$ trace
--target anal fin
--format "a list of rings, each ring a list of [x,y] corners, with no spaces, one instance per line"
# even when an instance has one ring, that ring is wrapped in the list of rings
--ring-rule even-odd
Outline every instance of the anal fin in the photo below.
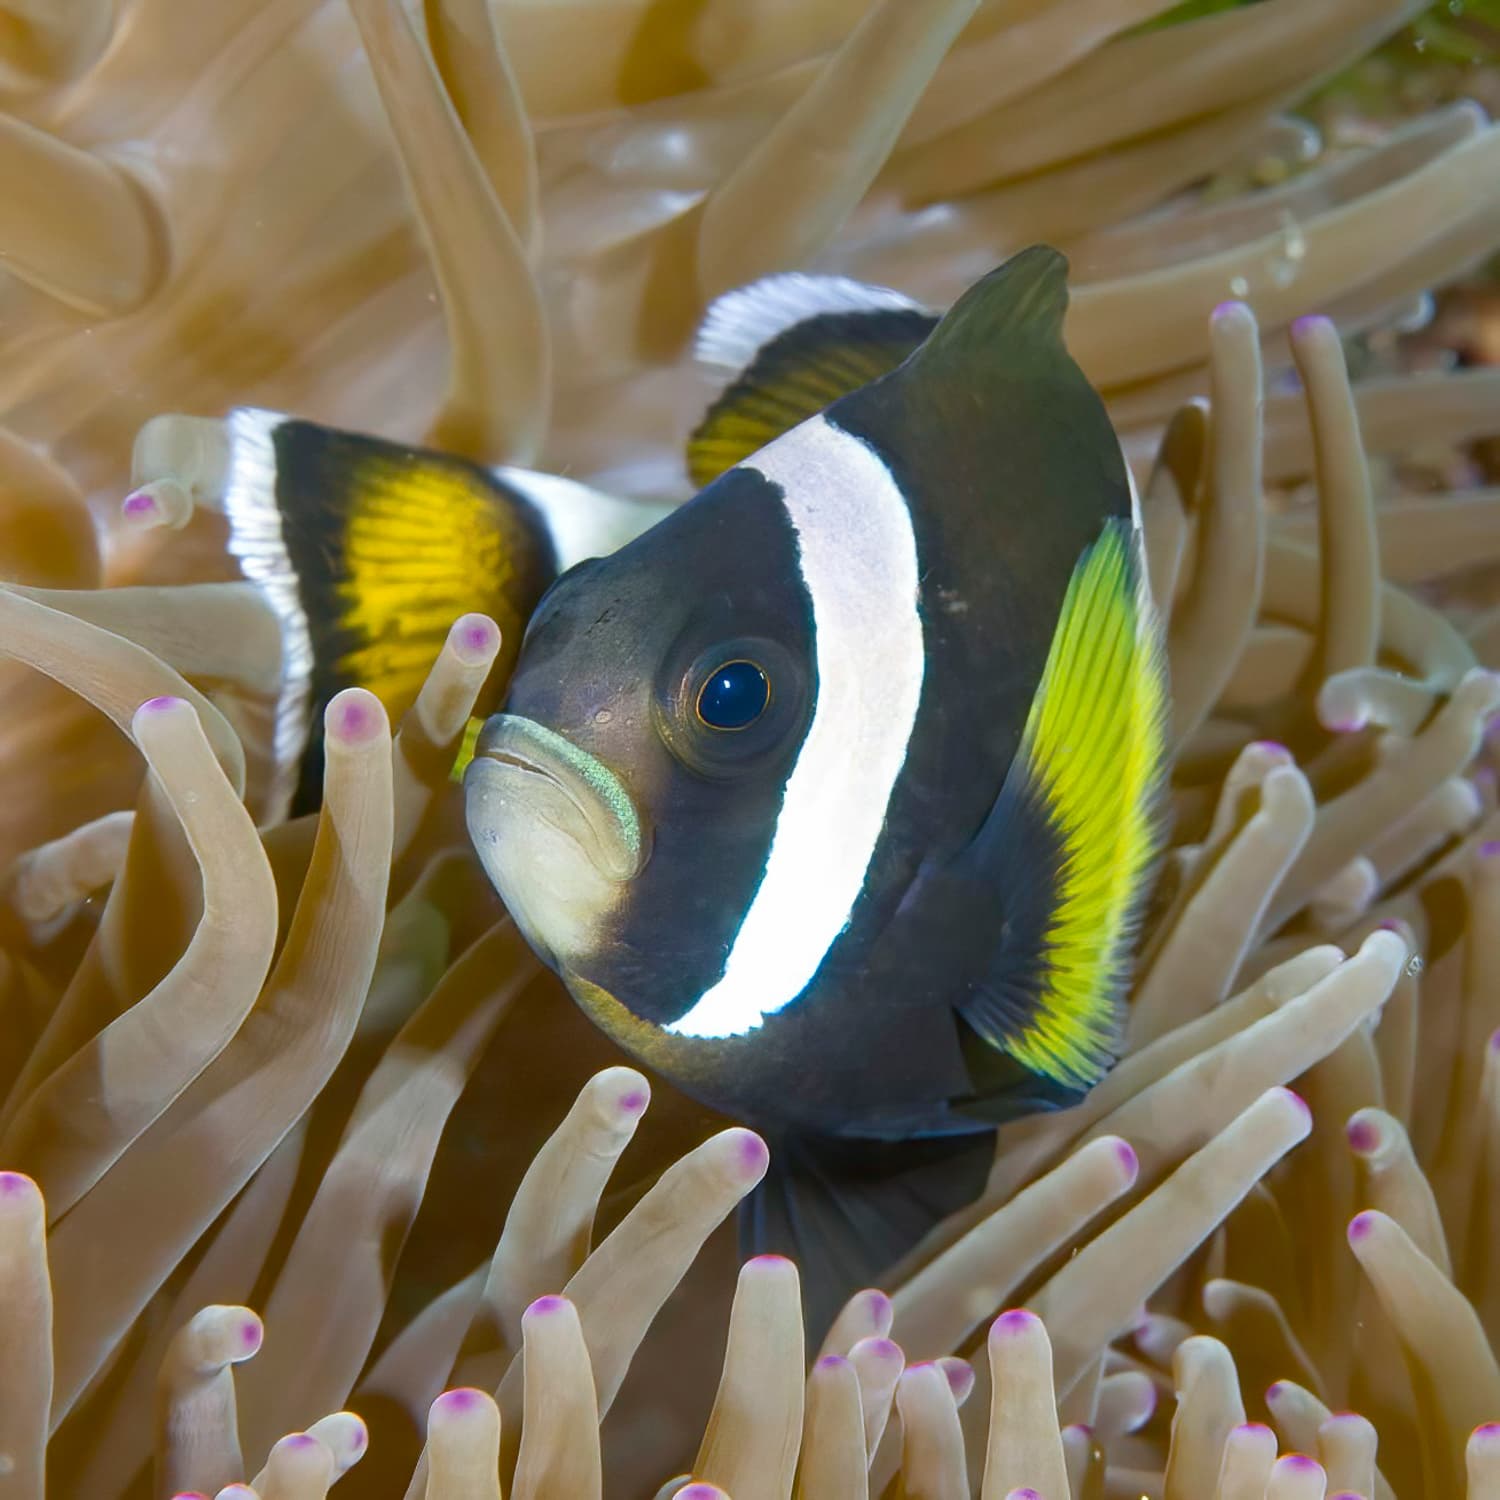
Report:
[[[982,1129],[969,1134],[890,1141],[789,1135],[771,1137],[771,1164],[766,1176],[741,1210],[740,1235],[742,1254],[780,1253],[796,1260],[801,1274],[805,1318],[810,1339],[819,1341],[846,1300],[857,1290],[874,1285],[940,1222],[981,1195],[994,1157],[994,1132]]]

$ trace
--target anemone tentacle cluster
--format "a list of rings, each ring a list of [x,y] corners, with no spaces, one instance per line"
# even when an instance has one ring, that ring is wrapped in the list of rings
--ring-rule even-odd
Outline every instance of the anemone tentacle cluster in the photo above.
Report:
[[[1492,493],[1392,494],[1386,457],[1490,434],[1500,381],[1488,370],[1348,381],[1340,338],[1411,325],[1436,287],[1495,247],[1500,135],[1468,104],[1436,111],[1357,149],[1327,150],[1282,110],[1421,9],[1409,0],[1272,0],[1167,29],[1139,29],[1167,0],[746,0],[736,5],[427,0],[419,27],[398,0],[0,2],[0,159],[7,188],[0,294],[0,766],[0,1485],[17,1496],[458,1497],[861,1497],[1500,1498],[1500,812],[1489,724],[1500,708],[1497,616],[1458,602],[1451,579],[1500,555]],[[1005,1127],[985,1197],[847,1306],[819,1351],[805,1348],[796,1266],[770,1257],[736,1268],[730,1214],[767,1169],[765,1144],[623,1067],[538,969],[473,865],[446,773],[501,643],[492,621],[461,619],[400,723],[356,689],[329,705],[323,809],[262,825],[283,644],[274,614],[238,576],[202,474],[213,455],[176,449],[149,419],[253,403],[503,462],[533,462],[657,500],[686,493],[680,451],[708,389],[687,348],[708,299],[764,272],[837,269],[939,305],[1010,251],[1042,238],[1074,262],[1069,344],[1107,399],[1141,484],[1152,587],[1168,618],[1174,701],[1173,839],[1140,955],[1128,1056],[1079,1109]],[[1197,189],[1207,173],[1275,158],[1274,184],[1224,200]]]

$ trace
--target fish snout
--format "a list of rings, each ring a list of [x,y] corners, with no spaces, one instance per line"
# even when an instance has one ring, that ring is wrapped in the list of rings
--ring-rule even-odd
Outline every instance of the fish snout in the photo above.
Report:
[[[636,804],[619,778],[597,758],[539,722],[515,715],[502,714],[491,717],[478,739],[475,756],[464,776],[466,821],[474,847],[491,882],[528,940],[553,967],[582,960],[597,947],[603,922],[623,902],[628,884],[649,859],[650,837]]]
[[[535,721],[517,715],[497,714],[488,721],[476,744],[475,756],[465,776],[466,813],[476,847],[493,843],[492,833],[503,838],[529,819],[543,819],[559,833],[571,838],[603,879],[616,883],[631,880],[649,859],[650,842],[645,823],[627,788],[604,763],[560,734]]]

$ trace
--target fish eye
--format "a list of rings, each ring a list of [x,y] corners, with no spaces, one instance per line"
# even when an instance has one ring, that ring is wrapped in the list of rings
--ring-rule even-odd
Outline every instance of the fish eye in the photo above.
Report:
[[[725,732],[737,732],[748,727],[761,717],[771,701],[771,683],[765,671],[753,661],[739,659],[724,662],[708,674],[698,691],[695,706],[698,719],[709,728]]]
[[[770,634],[710,631],[692,621],[678,643],[666,653],[653,693],[653,725],[671,755],[691,772],[709,780],[730,781],[758,775],[789,753],[806,721],[814,691],[806,662]]]

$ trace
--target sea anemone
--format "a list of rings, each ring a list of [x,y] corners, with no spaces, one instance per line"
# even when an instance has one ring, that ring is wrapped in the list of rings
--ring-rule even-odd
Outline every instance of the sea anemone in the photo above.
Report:
[[[1270,1],[1159,29],[1163,0],[636,3],[427,0],[424,38],[398,3],[0,2],[5,304],[0,371],[0,646],[6,707],[0,857],[0,1487],[18,1496],[311,1496],[546,1497],[921,1497],[1500,1497],[1500,945],[1500,814],[1486,724],[1500,708],[1500,629],[1449,581],[1500,556],[1493,494],[1389,494],[1392,457],[1487,435],[1499,382],[1487,371],[1347,380],[1345,340],[1419,322],[1425,294],[1500,241],[1500,136],[1471,105],[1444,106],[1367,144],[1325,150],[1281,109],[1421,8],[1388,0]],[[936,303],[1032,239],[1061,243],[1075,267],[1068,342],[1106,397],[1141,482],[1152,586],[1168,617],[1174,700],[1173,836],[1137,967],[1128,1056],[1078,1109],[1005,1127],[985,1196],[847,1305],[818,1351],[805,1348],[797,1267],[767,1256],[738,1268],[727,1220],[767,1167],[764,1143],[623,1066],[532,960],[469,858],[447,772],[502,644],[491,620],[463,617],[398,723],[358,688],[328,704],[322,811],[276,817],[277,617],[229,559],[211,485],[214,424],[151,419],[254,403],[498,461],[529,461],[644,497],[685,493],[681,443],[710,387],[684,350],[709,298],[769,270],[835,268]],[[1218,170],[1262,185],[1226,199],[1200,185]]]

